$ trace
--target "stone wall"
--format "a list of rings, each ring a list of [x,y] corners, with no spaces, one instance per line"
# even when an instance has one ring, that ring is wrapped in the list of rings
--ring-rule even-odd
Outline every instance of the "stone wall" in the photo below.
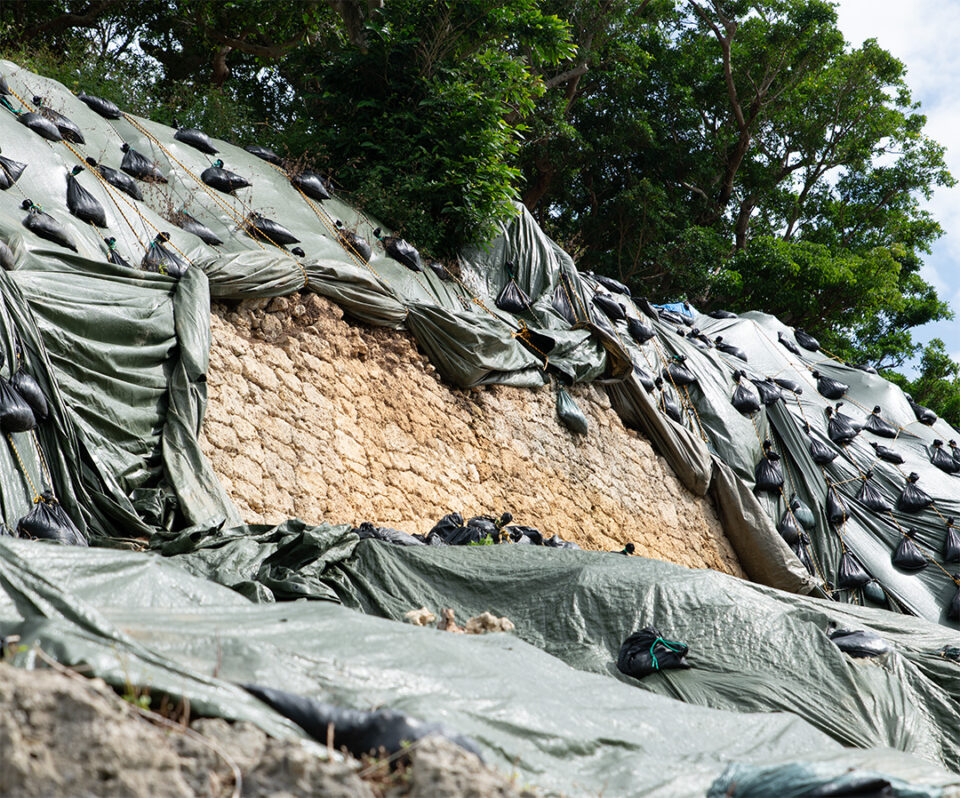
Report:
[[[294,515],[310,522],[371,522],[425,534],[442,515],[456,510],[468,515],[512,511],[516,523],[533,526],[591,549],[618,550],[633,541],[641,555],[743,575],[711,504],[688,493],[645,439],[624,428],[601,389],[583,385],[571,391],[590,423],[588,436],[574,435],[557,421],[553,388],[534,391],[499,386],[467,391],[446,386],[407,333],[349,325],[336,305],[313,294],[213,306],[208,408],[201,445],[247,522],[275,522]]]

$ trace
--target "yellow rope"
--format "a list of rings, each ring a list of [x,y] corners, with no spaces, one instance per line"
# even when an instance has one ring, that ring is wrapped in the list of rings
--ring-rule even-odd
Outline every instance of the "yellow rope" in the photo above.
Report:
[[[35,486],[27,471],[17,448],[13,441],[11,434],[7,432],[6,436],[10,445],[14,452],[23,474],[33,494],[33,499],[34,503],[39,502],[41,498],[35,487]]]

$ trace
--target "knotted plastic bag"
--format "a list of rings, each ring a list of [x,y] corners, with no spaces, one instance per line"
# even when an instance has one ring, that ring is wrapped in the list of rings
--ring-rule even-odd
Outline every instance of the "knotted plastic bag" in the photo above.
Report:
[[[878,406],[875,406],[863,425],[863,429],[876,435],[887,438],[895,438],[898,433],[897,429],[888,422],[882,419],[880,415],[882,409]]]
[[[891,645],[878,635],[872,632],[861,630],[837,629],[828,633],[829,638],[842,651],[852,657],[857,658],[877,657],[887,653],[891,650]]]
[[[748,360],[747,356],[744,350],[734,345],[728,343],[724,341],[722,336],[717,336],[714,342],[717,349],[722,352],[737,358],[745,362]]]
[[[944,543],[944,561],[948,563],[953,562],[960,562],[960,531],[953,525],[954,519],[951,517],[947,519],[947,531]]]
[[[836,458],[838,453],[835,450],[812,435],[808,424],[804,421],[804,428],[807,432],[810,454],[813,461],[819,465],[825,465],[830,463]]]
[[[178,128],[174,136],[175,139],[195,148],[206,154],[216,154],[218,151],[207,134],[197,129],[189,128],[180,128],[176,120],[172,120]]]
[[[796,494],[792,494],[789,501],[789,504],[793,514],[803,527],[807,529],[812,529],[816,524],[815,516],[810,508],[798,498]]]
[[[70,213],[83,221],[101,228],[107,227],[106,215],[103,207],[92,194],[79,184],[76,176],[83,168],[76,166],[72,173],[67,175],[67,205]]]
[[[831,440],[839,445],[843,445],[848,443],[856,437],[858,433],[850,423],[846,416],[834,412],[832,408],[828,407],[825,409],[828,419],[828,435]]]
[[[841,589],[858,589],[863,587],[870,581],[870,577],[856,558],[848,551],[844,551],[841,558],[838,570],[837,587]]]
[[[797,395],[801,395],[803,392],[802,386],[797,382],[788,378],[778,377],[774,379],[774,383],[780,387],[789,391]]]
[[[623,283],[613,278],[598,274],[594,274],[593,278],[603,286],[613,292],[628,296],[631,295],[630,289]]]
[[[63,137],[57,127],[53,122],[37,113],[29,112],[19,114],[17,118],[19,122],[45,139],[56,142],[62,141]]]
[[[569,284],[565,282],[565,276],[561,275],[558,284],[553,293],[551,300],[551,305],[555,311],[571,325],[575,324],[577,320],[576,312],[571,302],[572,293],[570,289]]]
[[[38,106],[38,112],[55,126],[63,139],[70,142],[78,144],[86,144],[85,139],[79,127],[72,120],[60,113],[42,105],[42,98],[35,96],[31,99],[35,105]]]
[[[557,393],[557,404],[556,402],[557,413],[562,422],[572,431],[576,433],[586,435],[588,431],[588,421],[573,398],[567,392],[563,387],[559,387]]]
[[[174,215],[171,221],[183,230],[198,237],[207,244],[213,246],[221,245],[223,242],[211,229],[192,216],[182,211]]]
[[[633,370],[633,374],[640,383],[647,393],[652,393],[656,386],[654,379],[650,374],[640,367],[634,364]]]
[[[755,490],[769,492],[778,493],[784,484],[784,479],[779,454],[771,450],[769,442],[765,440],[763,457],[758,463],[755,469]]]
[[[731,400],[732,405],[742,414],[748,416],[760,410],[761,406],[760,399],[745,385],[739,382],[743,372],[736,371],[733,376],[736,382]]]
[[[509,313],[518,314],[525,312],[530,308],[530,299],[511,276],[497,297],[495,303],[497,307]]]
[[[21,368],[11,378],[11,385],[30,407],[36,422],[44,422],[49,416],[49,407],[42,390],[36,380]]]
[[[682,355],[676,355],[663,370],[663,378],[678,386],[688,386],[696,383],[697,379],[691,370],[686,366],[685,362],[686,358]]]
[[[0,190],[6,190],[16,183],[19,178],[28,165],[0,156]]]
[[[206,184],[219,191],[226,193],[231,193],[242,188],[247,187],[251,185],[250,181],[235,172],[223,168],[223,162],[218,159],[214,165],[207,168],[201,174],[201,180]]]
[[[0,377],[0,429],[4,432],[24,432],[36,428],[36,419],[30,406],[24,398],[8,380]]]
[[[914,412],[916,419],[921,423],[930,426],[934,424],[938,418],[936,413],[928,408],[920,405],[914,401],[911,395],[905,394],[907,400]]]
[[[86,161],[92,168],[96,169],[100,176],[109,184],[129,195],[134,199],[142,201],[143,197],[141,192],[135,180],[126,174],[99,163],[93,157],[87,157]]]
[[[610,296],[599,293],[593,297],[594,304],[601,309],[606,316],[613,321],[618,321],[626,319],[626,313],[624,307]]]
[[[758,390],[761,402],[766,406],[771,405],[784,398],[782,392],[778,386],[768,379],[762,380],[751,378],[751,382],[755,385]]]
[[[670,390],[666,389],[662,379],[658,377],[653,384],[661,390],[659,404],[662,411],[677,423],[682,423],[682,411],[679,403]]]
[[[787,508],[784,512],[777,526],[778,531],[788,545],[795,546],[799,545],[801,529],[798,521],[791,510]]]
[[[99,97],[88,95],[82,92],[78,95],[78,99],[85,103],[89,108],[101,116],[108,119],[121,119],[122,113],[118,106],[111,101]]]
[[[805,349],[815,352],[819,350],[820,346],[819,341],[811,335],[800,329],[794,331],[795,340],[798,344]]]
[[[833,400],[840,399],[846,392],[850,386],[839,381],[821,374],[815,370],[812,375],[817,381],[817,389],[820,394],[829,399]]]
[[[178,278],[185,274],[187,269],[187,263],[180,258],[177,254],[166,248],[165,243],[170,240],[168,234],[160,232],[148,246],[141,263],[141,269]]]
[[[890,512],[893,508],[892,504],[887,500],[876,486],[872,482],[872,472],[868,471],[864,477],[856,498],[869,509],[875,512]]]
[[[124,154],[121,164],[121,170],[130,176],[146,182],[168,183],[167,179],[162,173],[157,165],[136,150],[130,148],[129,144],[125,143],[120,147]]]
[[[83,536],[52,494],[48,492],[37,500],[33,509],[19,521],[18,532],[21,537],[32,539],[49,540],[71,545],[87,545]]]
[[[22,202],[21,207],[29,211],[27,215],[22,222],[25,227],[40,237],[77,252],[77,248],[67,231],[59,222],[36,205],[31,200],[27,199]]]
[[[917,530],[910,529],[906,532],[892,555],[892,562],[898,568],[905,571],[914,572],[922,570],[928,566],[929,562],[913,540]]]
[[[307,196],[316,201],[320,202],[331,199],[327,184],[319,174],[309,170],[301,173],[290,178],[291,183],[298,188]]]
[[[916,484],[919,479],[919,475],[913,472],[907,478],[907,482],[898,500],[898,508],[905,512],[914,513],[919,512],[929,506],[933,503],[933,499],[921,489]]]
[[[778,332],[778,342],[782,345],[789,351],[794,354],[800,356],[801,352],[795,343],[788,338],[784,336],[782,332]]]
[[[839,492],[828,480],[826,504],[826,514],[829,521],[837,526],[844,523],[849,514],[845,503]]]
[[[282,162],[280,156],[270,149],[259,145],[246,145],[243,149],[259,158],[276,165],[281,165]]]
[[[626,675],[639,679],[660,670],[671,669],[685,669],[690,667],[686,659],[689,649],[684,643],[664,639],[656,628],[648,626],[632,634],[623,642],[618,655],[617,668]]]
[[[960,581],[957,581],[958,588],[950,604],[947,609],[947,615],[951,620],[960,621]],[[960,580],[960,574],[954,574],[954,580]]]
[[[281,246],[292,244],[300,241],[293,233],[283,226],[276,222],[255,212],[250,212],[244,222],[244,229],[251,237]]]
[[[656,334],[652,326],[646,325],[639,318],[630,317],[627,321],[627,325],[628,331],[632,338],[640,345],[653,338]]]
[[[871,441],[870,444],[875,450],[877,457],[888,462],[896,464],[900,464],[904,463],[904,458],[895,450]]]
[[[955,473],[960,470],[960,467],[953,458],[952,453],[943,449],[943,441],[938,439],[933,441],[933,447],[930,453],[930,459],[931,463],[941,470],[947,473]]]

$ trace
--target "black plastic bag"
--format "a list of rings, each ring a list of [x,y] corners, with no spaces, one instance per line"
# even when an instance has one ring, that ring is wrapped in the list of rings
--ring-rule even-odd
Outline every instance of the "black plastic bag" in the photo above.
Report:
[[[858,433],[849,423],[846,418],[840,414],[835,414],[833,408],[828,407],[824,410],[828,418],[828,437],[835,443],[839,445],[843,445],[848,443],[856,437]]]
[[[936,438],[933,442],[933,447],[930,453],[930,462],[941,470],[947,473],[956,473],[960,468],[954,459],[951,453],[943,449],[943,441]]]
[[[716,347],[719,351],[737,358],[745,362],[748,360],[747,356],[744,350],[731,344],[724,342],[723,337],[721,336],[717,336],[714,342]]]
[[[954,517],[949,517],[946,522],[947,528],[944,544],[943,554],[944,562],[960,562],[960,531],[954,525]]]
[[[222,245],[223,241],[208,227],[195,218],[183,211],[178,211],[170,221],[181,229],[198,237],[205,243],[212,246]]]
[[[243,227],[246,233],[254,238],[264,240],[279,246],[286,246],[300,241],[291,231],[274,221],[255,212],[251,212],[244,221]]]
[[[593,296],[593,302],[607,317],[613,321],[620,321],[626,319],[626,312],[624,306],[606,294],[599,293]]]
[[[745,385],[740,382],[743,372],[739,371],[735,371],[733,377],[736,384],[733,393],[731,401],[732,405],[743,415],[749,415],[760,410],[761,406],[759,398]]]
[[[495,301],[496,306],[502,310],[515,314],[520,314],[530,309],[530,299],[511,276],[500,292]]]
[[[639,679],[660,670],[673,669],[685,669],[690,667],[686,659],[689,649],[685,644],[664,639],[656,628],[648,626],[630,635],[622,644],[618,655],[617,666],[621,673]]]
[[[836,487],[828,480],[827,485],[826,512],[827,517],[830,522],[836,525],[840,525],[844,523],[849,514],[845,502]]]
[[[25,227],[40,237],[77,252],[77,248],[64,227],[55,219],[33,203],[29,198],[22,202],[21,207],[29,212],[22,222]]]
[[[19,521],[17,530],[20,536],[28,539],[49,540],[71,545],[87,546],[86,541],[71,519],[50,492],[46,492],[37,500],[33,509]]]
[[[588,431],[588,421],[573,398],[569,395],[563,387],[559,387],[557,393],[557,404],[556,402],[557,413],[562,422],[573,432],[580,434],[586,435]]]
[[[627,321],[628,332],[635,341],[637,343],[641,345],[657,335],[652,327],[645,324],[638,318],[630,317]]]
[[[427,263],[427,267],[440,279],[444,281],[449,281],[453,278],[447,268],[440,262],[435,260],[431,260]]]
[[[880,406],[875,406],[863,425],[863,429],[876,435],[887,438],[895,438],[898,433],[897,429],[888,422],[882,419],[880,415],[881,411]]]
[[[913,513],[919,512],[929,506],[933,503],[933,499],[916,485],[920,475],[913,471],[907,478],[907,482],[898,500],[898,507],[901,511]]]
[[[267,162],[277,165],[281,165],[282,162],[280,156],[270,149],[259,145],[245,145],[244,150]]]
[[[898,452],[893,449],[886,447],[875,442],[871,441],[870,444],[875,450],[877,457],[888,462],[896,464],[900,464],[904,463],[904,458]]]
[[[32,409],[27,401],[8,380],[0,377],[0,429],[4,432],[25,432],[35,428],[37,422]]]
[[[864,587],[871,579],[870,575],[867,573],[859,562],[850,552],[845,550],[842,554],[838,570],[837,587],[840,589],[858,589]]]
[[[841,382],[820,374],[820,372],[815,370],[812,375],[817,381],[817,389],[820,394],[825,397],[833,400],[840,399],[846,392],[849,388],[849,386]]]
[[[882,587],[877,580],[871,579],[863,588],[865,598],[877,604],[887,604],[887,597]]]
[[[448,740],[483,760],[479,748],[474,741],[438,723],[425,723],[395,710],[387,709],[365,711],[346,709],[276,689],[246,683],[244,689],[296,724],[322,745],[327,745],[332,731],[332,745],[334,749],[346,748],[352,755],[358,758],[366,754],[391,756],[403,752],[418,740],[431,736],[438,736]]]
[[[781,388],[768,379],[759,380],[751,377],[751,382],[755,385],[758,390],[761,402],[766,406],[771,405],[778,401],[783,399]]]
[[[909,529],[903,536],[892,556],[892,562],[898,568],[905,571],[912,572],[923,570],[930,564],[913,540],[917,530]]]
[[[813,436],[808,424],[804,423],[804,427],[808,436],[809,449],[811,457],[815,464],[820,465],[826,465],[832,462],[839,454],[829,446]]]
[[[842,651],[852,657],[857,658],[877,657],[887,653],[891,650],[891,645],[878,635],[872,632],[863,630],[838,629],[828,632],[829,639]]]
[[[31,409],[36,422],[43,423],[49,416],[49,409],[47,401],[38,383],[30,374],[19,368],[11,378],[10,383]]]
[[[169,239],[169,234],[161,231],[148,246],[141,263],[141,269],[178,278],[187,272],[188,264],[172,251],[165,246]]]
[[[0,156],[0,190],[6,190],[14,185],[27,167],[27,164],[22,163]]]
[[[928,408],[922,406],[915,402],[910,394],[905,394],[905,397],[913,410],[916,418],[919,422],[925,425],[930,426],[934,424],[938,417],[936,413]]]
[[[593,278],[605,288],[612,292],[621,294],[629,297],[631,294],[630,288],[623,283],[613,278],[597,274],[592,274]]]
[[[891,512],[893,508],[892,504],[887,500],[876,486],[871,481],[873,475],[871,471],[867,471],[863,478],[862,484],[857,494],[856,498],[869,509],[875,512]]]
[[[63,137],[55,124],[48,119],[37,113],[28,112],[19,114],[17,118],[19,122],[27,127],[45,139],[56,142],[62,141]]]
[[[773,380],[776,385],[797,395],[802,395],[803,389],[799,383],[789,378],[778,377]]]
[[[206,154],[212,155],[218,152],[207,134],[197,129],[191,128],[181,128],[175,118],[173,123],[177,130],[174,136],[175,139],[191,146]]]
[[[656,384],[652,376],[642,368],[634,364],[633,369],[634,375],[643,387],[647,393],[653,392],[656,386]]]
[[[675,324],[691,325],[692,321],[685,318],[683,315],[667,309],[661,309],[659,312],[659,317],[661,321],[669,322]]]
[[[802,530],[798,520],[790,509],[786,509],[782,515],[777,527],[778,531],[788,545],[795,546],[799,545],[800,541],[800,534]]]
[[[799,535],[799,539],[797,544],[791,548],[809,573],[815,576],[817,575],[816,567],[809,552],[810,539],[806,532],[801,531]]]
[[[452,513],[445,516],[432,528],[427,537],[428,544],[433,537],[438,537],[445,543],[449,545],[467,545],[473,543],[481,543],[488,537],[497,543],[501,536],[501,529],[513,518],[509,513],[505,513],[499,520],[486,516],[478,516],[470,519],[465,524],[460,513]]]
[[[84,168],[76,165],[67,176],[67,191],[66,195],[68,210],[75,216],[83,221],[101,228],[107,227],[106,215],[103,207],[96,198],[79,183],[76,177]]]
[[[734,313],[725,310],[719,309],[720,310],[711,311],[709,314],[712,318],[717,319],[734,319],[738,318],[738,315]]]
[[[377,527],[369,522],[364,522],[352,530],[358,535],[361,540],[368,539],[378,540],[404,546],[420,546],[424,545],[423,541],[403,531],[385,527]]]
[[[676,386],[688,386],[696,383],[697,379],[691,370],[685,365],[686,357],[683,355],[675,355],[663,370],[663,376]]]
[[[801,329],[796,329],[794,332],[795,339],[798,344],[805,349],[815,352],[821,348],[818,340]]]
[[[960,469],[960,448],[955,440],[951,439],[948,443],[950,447],[951,456],[956,464]]]
[[[124,153],[121,165],[121,171],[137,179],[147,182],[168,183],[167,179],[162,173],[157,165],[140,153],[130,147],[128,143],[123,143],[121,149]]]
[[[55,125],[62,138],[67,141],[78,144],[85,144],[85,140],[79,127],[69,118],[50,108],[43,106],[42,99],[38,96],[34,96],[32,99],[33,104],[37,106],[39,113]]]
[[[99,174],[107,183],[124,192],[136,200],[142,201],[143,197],[135,180],[128,175],[97,162],[93,157],[86,157],[87,164],[96,169]]]
[[[292,247],[290,251],[293,255],[301,258],[306,257],[305,251],[300,247]]]
[[[790,496],[789,505],[794,516],[801,525],[807,529],[811,529],[815,527],[816,523],[815,517],[811,509],[797,497],[795,493]]]
[[[677,423],[682,423],[682,411],[679,403],[670,390],[665,388],[662,378],[658,377],[653,384],[661,390],[659,405],[662,411]]]
[[[543,540],[543,547],[554,548],[579,550],[580,548],[577,544],[571,541],[564,541],[556,534],[549,538]]]
[[[778,332],[778,339],[779,343],[792,353],[798,356],[802,354],[800,350],[795,343],[788,338],[784,336],[782,332]]]
[[[118,106],[111,101],[99,97],[88,95],[82,92],[77,97],[96,113],[105,118],[110,119],[121,119],[122,113]]]
[[[558,284],[553,293],[551,300],[551,304],[554,310],[571,325],[577,324],[577,315],[572,303],[572,292],[569,285],[564,275],[560,275]]]
[[[960,621],[960,582],[955,582],[958,584],[958,588],[950,604],[947,609],[947,616],[950,620]],[[960,580],[960,574],[954,574],[954,580]]]
[[[645,297],[633,298],[634,303],[638,309],[650,318],[654,320],[659,320],[660,314],[657,308]]]
[[[319,174],[311,171],[305,171],[300,174],[292,176],[290,178],[291,183],[298,188],[307,196],[316,201],[320,202],[331,199],[327,184]]]
[[[111,263],[128,268],[132,268],[130,264],[121,256],[117,250],[115,238],[111,237],[104,240],[104,242],[107,247],[107,260]]]
[[[510,539],[514,543],[538,545],[543,545],[544,542],[542,534],[538,529],[532,527],[516,525],[506,527],[505,531]]]
[[[204,170],[201,174],[201,180],[215,189],[225,193],[231,193],[242,188],[251,186],[252,185],[247,179],[232,171],[223,168],[223,160],[217,159],[213,165]]]
[[[418,250],[405,240],[392,236],[383,236],[381,228],[377,227],[372,234],[383,244],[387,256],[395,260],[413,271],[418,272],[422,271],[421,259]]]
[[[779,455],[771,449],[770,441],[763,441],[763,457],[755,468],[755,490],[775,493],[779,493],[784,483],[784,479]]]

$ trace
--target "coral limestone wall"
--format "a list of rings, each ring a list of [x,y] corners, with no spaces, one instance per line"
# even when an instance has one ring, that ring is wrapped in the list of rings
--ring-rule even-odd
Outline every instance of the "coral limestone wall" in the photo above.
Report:
[[[512,511],[516,521],[577,542],[585,548],[615,550],[632,541],[641,555],[738,574],[743,574],[710,503],[687,492],[645,440],[624,428],[601,389],[587,385],[571,391],[590,421],[589,435],[575,436],[557,421],[553,389],[534,391],[502,387],[465,391],[446,386],[406,333],[348,325],[337,306],[313,294],[214,306],[209,381],[210,401],[204,428],[204,449],[247,522],[274,522],[294,515],[308,521],[358,522],[367,521],[425,534],[440,516],[455,510],[467,515]]]

